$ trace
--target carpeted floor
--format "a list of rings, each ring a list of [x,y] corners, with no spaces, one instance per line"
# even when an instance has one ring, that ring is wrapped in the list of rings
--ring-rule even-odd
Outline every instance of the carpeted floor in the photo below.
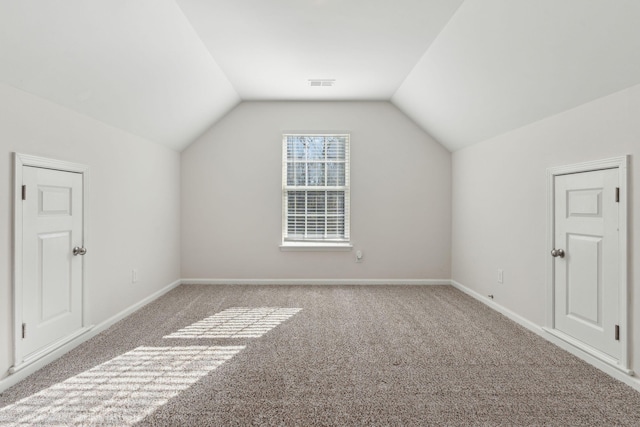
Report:
[[[264,425],[302,426],[389,425],[454,426],[527,426],[531,425],[586,426],[640,425],[640,394],[449,286],[209,286],[183,285],[158,299],[0,395],[0,425],[229,426]]]

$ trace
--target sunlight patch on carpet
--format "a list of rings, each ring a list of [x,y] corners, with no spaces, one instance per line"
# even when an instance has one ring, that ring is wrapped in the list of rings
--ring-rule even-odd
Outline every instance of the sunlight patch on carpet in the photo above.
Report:
[[[224,338],[258,338],[299,312],[302,308],[254,307],[234,307],[222,311],[164,337],[165,338],[203,338],[207,339]]]
[[[91,369],[21,400],[0,410],[0,426],[84,426],[89,425],[112,426],[131,426],[145,417],[245,348],[244,346],[185,346],[181,347],[139,347]]]

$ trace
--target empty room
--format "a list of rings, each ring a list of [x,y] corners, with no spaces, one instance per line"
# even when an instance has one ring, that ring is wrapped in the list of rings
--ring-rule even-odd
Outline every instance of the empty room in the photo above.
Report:
[[[421,426],[640,425],[640,281],[635,270],[640,252],[640,163],[640,2],[633,0],[94,0],[1,0],[0,15],[0,426],[95,426],[394,425]]]

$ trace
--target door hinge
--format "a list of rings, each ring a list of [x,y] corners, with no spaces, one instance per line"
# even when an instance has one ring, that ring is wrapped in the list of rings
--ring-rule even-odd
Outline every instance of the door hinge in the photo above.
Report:
[[[615,201],[619,203],[620,199],[620,188],[618,187],[616,187],[615,197]]]
[[[615,340],[618,341],[620,340],[620,329],[619,325],[615,325]]]
[[[25,339],[26,337],[26,323],[23,323],[22,326],[22,338]]]
[[[26,200],[26,185],[22,185],[22,200]]]

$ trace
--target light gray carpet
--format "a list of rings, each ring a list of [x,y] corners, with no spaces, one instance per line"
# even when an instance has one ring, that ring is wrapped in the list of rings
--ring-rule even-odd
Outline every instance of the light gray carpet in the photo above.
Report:
[[[453,288],[446,286],[184,286],[177,288],[0,395],[0,425],[134,425],[149,426],[341,425],[525,426],[531,425],[584,426],[640,425],[640,394],[551,344]],[[101,378],[102,386],[92,386],[92,378]],[[29,414],[43,412],[39,418]]]

